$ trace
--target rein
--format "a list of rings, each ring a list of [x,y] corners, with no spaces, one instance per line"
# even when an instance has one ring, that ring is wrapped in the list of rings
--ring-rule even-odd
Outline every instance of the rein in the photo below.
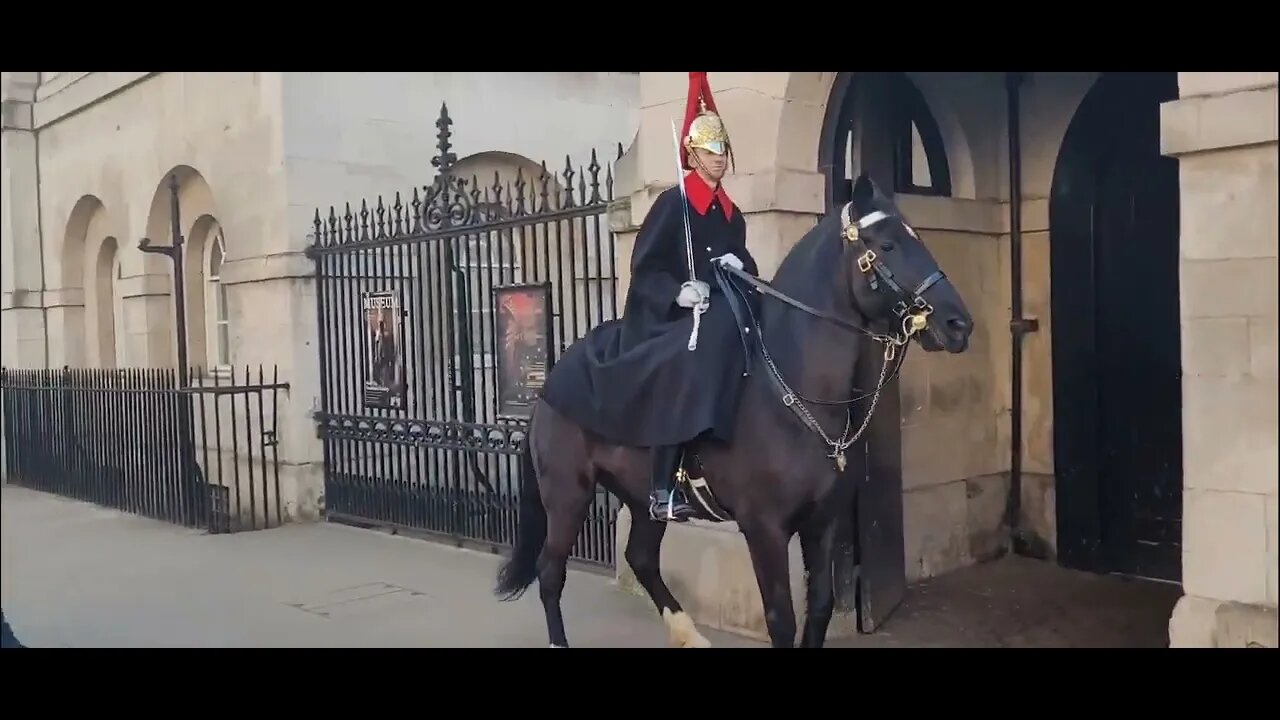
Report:
[[[782,403],[792,411],[802,423],[817,434],[833,451],[827,455],[834,461],[838,471],[843,472],[847,465],[845,451],[859,439],[869,425],[882,390],[901,369],[911,337],[926,328],[932,307],[921,295],[945,276],[940,269],[931,274],[909,293],[897,283],[891,270],[883,265],[872,250],[862,242],[865,251],[858,259],[858,269],[866,275],[872,291],[878,290],[879,280],[899,297],[892,311],[901,320],[901,334],[885,335],[859,326],[825,311],[814,308],[772,287],[768,282],[721,262],[716,265],[717,276],[740,327],[755,329],[761,353],[770,371],[770,378],[780,393]],[[842,401],[824,401],[805,398],[788,385],[768,352],[760,325],[743,296],[741,301],[734,295],[743,293],[725,273],[741,278],[759,291],[815,317],[832,323],[845,330],[865,335],[884,346],[882,367],[875,391]],[[860,426],[851,436],[852,410],[846,410],[846,425],[839,439],[832,439],[805,406],[804,402],[822,405],[846,405],[871,397],[871,404]],[[851,202],[842,209],[842,236],[850,243],[861,242],[860,231],[890,216],[876,210],[853,223],[850,216]],[[744,325],[743,308],[751,317],[751,326]],[[744,349],[750,366],[750,353],[743,337]],[[896,356],[898,360],[891,375],[889,366]]]

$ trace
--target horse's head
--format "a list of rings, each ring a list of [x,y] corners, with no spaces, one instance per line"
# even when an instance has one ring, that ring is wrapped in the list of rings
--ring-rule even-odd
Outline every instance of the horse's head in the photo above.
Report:
[[[854,183],[851,203],[844,209],[842,219],[844,248],[853,299],[874,332],[899,336],[912,330],[924,351],[960,353],[966,349],[973,329],[973,320],[957,290],[941,270],[933,256],[890,198],[884,196],[874,182],[863,173]]]

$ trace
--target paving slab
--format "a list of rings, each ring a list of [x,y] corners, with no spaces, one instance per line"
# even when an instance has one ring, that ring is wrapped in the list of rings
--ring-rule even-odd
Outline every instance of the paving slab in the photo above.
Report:
[[[6,484],[0,499],[3,557],[0,592],[5,617],[25,644],[42,647],[546,647],[545,625],[536,586],[517,602],[501,603],[491,594],[500,557],[428,541],[330,523],[291,525],[267,531],[212,535]],[[1042,561],[1011,557],[936,577],[910,588],[903,603],[879,632],[833,643],[835,647],[1166,647],[1168,619],[1181,592],[1178,586],[1070,571]],[[563,601],[569,642],[576,647],[667,647],[666,629],[647,599],[622,591],[609,576],[571,569]],[[701,627],[715,647],[762,648],[763,643]]]
[[[500,557],[447,545],[331,523],[297,524],[260,532],[211,535],[13,486],[4,486],[2,502],[3,567],[0,582],[4,615],[25,645],[41,647],[547,647],[544,618],[536,587],[515,602],[503,603],[491,594]],[[646,599],[619,591],[610,577],[584,571],[571,571],[562,602],[570,644],[582,647],[667,647],[666,627]],[[760,643],[706,629],[702,631],[716,646],[761,647]]]
[[[1183,592],[1177,584],[1069,570],[1048,562],[1017,556],[1011,556],[932,578],[910,588],[903,602],[878,632],[832,643],[837,647],[1037,647],[1156,648],[1168,646],[1168,624],[1173,608]]]

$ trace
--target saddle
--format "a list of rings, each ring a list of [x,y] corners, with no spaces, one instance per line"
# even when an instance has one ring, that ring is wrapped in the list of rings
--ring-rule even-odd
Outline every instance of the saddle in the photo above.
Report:
[[[674,487],[683,493],[697,514],[698,519],[714,523],[727,522],[734,519],[731,513],[718,504],[705,479],[700,460],[695,452],[683,449],[675,478]]]

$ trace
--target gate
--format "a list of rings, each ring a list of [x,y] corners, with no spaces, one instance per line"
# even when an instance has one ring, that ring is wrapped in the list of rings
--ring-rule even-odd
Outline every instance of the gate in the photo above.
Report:
[[[447,107],[441,106],[434,182],[408,192],[315,212],[313,241],[308,251],[316,266],[322,408],[315,415],[324,450],[326,515],[331,520],[439,535],[496,550],[514,543],[519,495],[519,454],[524,446],[528,403],[560,352],[594,325],[617,316],[614,238],[605,216],[614,188],[611,162],[602,167],[594,151],[585,169],[566,158],[564,171],[553,176],[543,163],[539,172],[485,181],[456,172]],[[572,556],[589,564],[613,566],[617,500],[600,489]]]

